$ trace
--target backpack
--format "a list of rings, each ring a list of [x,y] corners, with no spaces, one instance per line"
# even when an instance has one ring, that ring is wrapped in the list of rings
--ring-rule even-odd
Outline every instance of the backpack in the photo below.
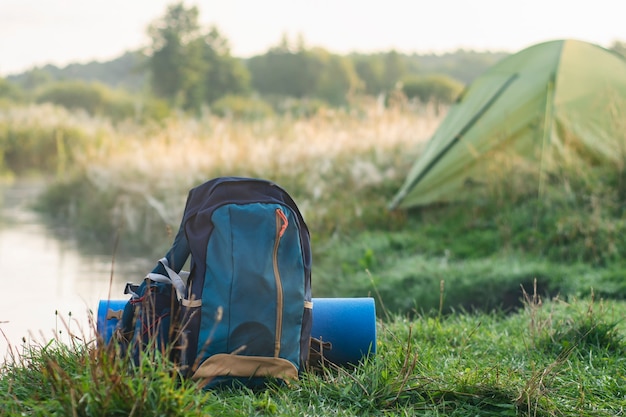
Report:
[[[201,380],[208,387],[238,381],[248,385],[263,383],[269,377],[286,381],[296,378],[308,364],[312,321],[311,282],[311,252],[309,231],[297,206],[287,192],[273,182],[256,178],[218,177],[190,190],[179,230],[169,251],[140,285],[127,284],[126,292],[131,294],[120,323],[123,339],[132,344],[136,360],[142,350],[155,348],[163,352],[167,351],[185,376]],[[188,275],[180,272],[191,255]]]

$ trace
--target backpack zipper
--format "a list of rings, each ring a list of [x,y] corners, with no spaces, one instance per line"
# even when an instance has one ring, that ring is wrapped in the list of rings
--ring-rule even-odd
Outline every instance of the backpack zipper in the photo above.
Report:
[[[275,209],[276,217],[276,233],[273,254],[273,264],[276,287],[277,295],[276,335],[275,338],[274,357],[279,357],[280,349],[280,344],[282,333],[283,296],[283,289],[278,264],[278,252],[280,241],[288,225],[288,220],[284,212],[279,208]]]

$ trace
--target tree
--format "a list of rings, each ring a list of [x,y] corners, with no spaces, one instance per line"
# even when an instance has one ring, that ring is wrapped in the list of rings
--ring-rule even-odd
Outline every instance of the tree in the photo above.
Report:
[[[315,93],[317,82],[323,69],[323,64],[318,56],[307,50],[300,36],[297,49],[293,47],[287,35],[283,34],[278,44],[268,50],[265,54],[253,57],[248,62],[248,68],[252,77],[252,87],[263,95],[271,95],[286,96],[298,98],[312,97]]]
[[[351,59],[358,77],[362,80],[364,90],[367,94],[374,95],[378,95],[392,92],[397,88],[400,81],[409,74],[409,68],[406,56],[400,54],[394,50],[384,53],[369,55],[352,55]]]
[[[188,98],[184,98],[189,92],[190,85],[198,82],[204,69],[199,55],[201,51],[195,43],[199,32],[199,26],[197,22],[199,13],[197,7],[186,8],[182,2],[168,6],[165,16],[151,24],[148,29],[148,33],[152,40],[152,52],[150,60],[151,82],[153,90],[157,96],[165,98],[183,107],[189,106]]]
[[[345,57],[336,55],[330,54],[324,50],[317,50],[316,52],[320,59],[324,63],[323,69],[316,83],[315,96],[333,105],[340,105],[345,104],[349,95],[362,89],[362,82],[355,70],[351,61]]]
[[[33,91],[53,81],[53,79],[49,72],[39,68],[35,68],[23,74],[24,75],[18,79],[17,83],[25,90],[29,91]]]
[[[621,55],[622,57],[626,58],[626,42],[619,41],[615,41],[612,45],[610,49]]]
[[[299,36],[294,46],[284,34],[278,45],[269,49],[267,53],[248,59],[248,67],[252,76],[252,87],[261,94],[271,96],[291,97],[299,99],[319,99],[335,105],[345,104],[347,95],[361,88],[362,83],[354,68],[352,61],[345,57],[332,54],[322,48],[307,49],[303,37]]]
[[[222,37],[214,25],[202,39],[203,57],[208,66],[204,79],[204,101],[209,104],[213,103],[217,100],[228,95],[244,95],[250,92],[250,73],[240,60],[231,56],[228,42],[226,38]]]
[[[356,55],[352,57],[355,70],[364,85],[364,90],[366,94],[377,96],[385,91],[384,79],[385,67],[384,63],[380,55]]]
[[[19,87],[12,83],[1,77],[0,78],[0,99],[19,100],[23,94]]]
[[[152,52],[149,62],[152,78],[152,88],[156,95],[168,100],[175,105],[190,110],[199,110],[203,104],[208,104],[229,93],[239,94],[248,90],[249,75],[241,63],[231,57],[227,41],[214,26],[204,33],[198,22],[199,12],[196,6],[188,8],[181,2],[168,7],[166,15],[149,26],[148,32],[152,39]]]
[[[402,55],[400,55],[396,50],[392,50],[385,54],[383,58],[384,65],[383,86],[385,90],[389,91],[393,90],[396,86],[408,72],[406,63]]]

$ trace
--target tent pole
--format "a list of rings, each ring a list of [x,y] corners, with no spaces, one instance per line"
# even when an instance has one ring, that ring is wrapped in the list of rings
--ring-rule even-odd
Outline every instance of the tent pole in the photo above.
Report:
[[[517,73],[510,76],[496,92],[464,126],[454,138],[435,156],[415,179],[406,187],[404,187],[404,193],[396,197],[390,206],[391,209],[395,209],[408,193],[432,168],[454,145],[456,145],[465,134],[483,115],[494,103],[500,96],[519,75]]]

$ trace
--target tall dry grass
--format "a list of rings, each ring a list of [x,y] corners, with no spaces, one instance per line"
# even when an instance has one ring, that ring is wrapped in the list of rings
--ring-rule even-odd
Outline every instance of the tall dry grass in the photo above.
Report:
[[[236,121],[209,116],[199,120],[180,117],[168,120],[164,126],[128,126],[111,133],[105,146],[86,148],[80,161],[92,172],[108,171],[111,182],[122,176],[132,175],[140,179],[158,179],[166,183],[173,178],[196,180],[212,172],[229,173],[236,175],[290,176],[307,175],[312,183],[331,170],[328,164],[347,155],[371,155],[375,161],[393,148],[414,149],[430,136],[440,119],[432,115],[422,116],[398,110],[371,111],[364,115],[352,115],[341,112],[327,111],[307,119],[273,118],[255,121]],[[353,168],[354,176],[365,182],[376,181],[376,175],[355,160]]]
[[[112,186],[131,191],[145,190],[146,184],[152,184],[155,188],[176,194],[210,178],[225,175],[260,177],[278,182],[297,195],[304,211],[323,210],[317,203],[327,196],[346,191],[346,185],[352,191],[404,176],[411,155],[417,155],[420,145],[428,138],[439,122],[437,117],[418,117],[414,114],[397,110],[385,111],[371,111],[365,115],[353,115],[328,111],[308,119],[290,119],[276,118],[247,122],[209,117],[199,120],[179,118],[169,120],[164,127],[150,127],[118,131],[109,140],[112,146],[87,148],[80,159],[91,181],[103,188]],[[178,218],[180,207],[180,201],[165,202],[165,211]]]
[[[387,203],[404,178],[409,167],[441,120],[431,109],[381,108],[373,104],[356,111],[324,110],[309,118],[272,117],[261,120],[238,120],[207,115],[197,120],[179,115],[158,124],[141,125],[130,123],[92,128],[87,136],[93,139],[74,147],[69,146],[72,164],[61,171],[57,190],[52,187],[46,210],[59,213],[59,218],[76,218],[74,224],[90,225],[106,233],[105,218],[113,227],[124,228],[125,240],[138,239],[151,244],[168,229],[170,233],[179,224],[188,189],[216,176],[249,176],[269,179],[281,185],[294,197],[310,227],[320,233],[331,233],[338,228],[363,226],[364,218],[371,218],[367,211],[377,214],[368,221],[378,222],[384,214]]]

